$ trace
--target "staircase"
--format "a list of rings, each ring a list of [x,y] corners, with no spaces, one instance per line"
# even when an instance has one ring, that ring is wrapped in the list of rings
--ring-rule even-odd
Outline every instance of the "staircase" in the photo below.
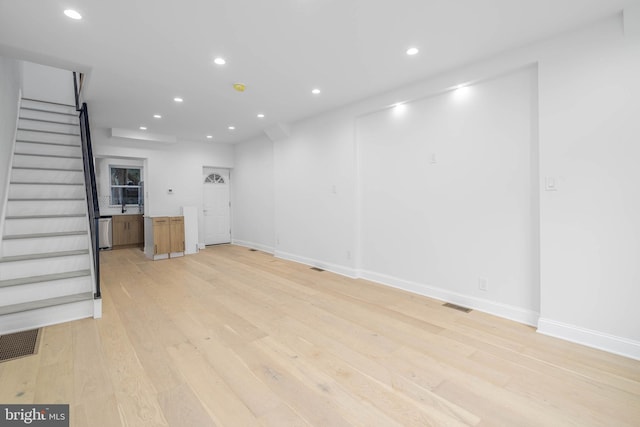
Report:
[[[46,102],[23,98],[21,104],[0,253],[0,335],[13,332],[88,317],[99,317],[99,300],[94,301],[94,285],[83,168],[78,116],[74,106]]]

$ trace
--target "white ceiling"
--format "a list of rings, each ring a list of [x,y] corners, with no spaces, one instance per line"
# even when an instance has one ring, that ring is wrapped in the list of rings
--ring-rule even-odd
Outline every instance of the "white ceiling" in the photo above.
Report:
[[[640,0],[179,0],[0,0],[0,54],[89,73],[84,96],[91,110],[93,126],[136,130],[144,124],[150,133],[176,135],[179,140],[207,141],[208,133],[218,142],[236,142],[257,134],[277,123],[286,123],[326,111],[488,56],[619,13],[626,4],[636,3]],[[84,16],[82,21],[74,21],[63,15],[63,9],[74,8]],[[243,82],[248,87],[244,94],[233,91],[232,83]],[[420,54],[410,57],[404,53],[411,45],[420,48]],[[225,67],[212,64],[217,55],[227,59]],[[310,93],[315,86],[323,90],[318,97]],[[185,98],[181,105],[173,101],[175,95]],[[163,119],[153,119],[153,114],[162,114]],[[255,117],[264,112],[265,119]]]

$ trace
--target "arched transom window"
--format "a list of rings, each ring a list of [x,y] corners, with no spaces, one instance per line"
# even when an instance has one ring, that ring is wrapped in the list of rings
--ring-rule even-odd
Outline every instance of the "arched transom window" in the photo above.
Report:
[[[224,179],[221,175],[216,173],[212,173],[205,178],[205,183],[221,184],[225,184],[225,180]]]

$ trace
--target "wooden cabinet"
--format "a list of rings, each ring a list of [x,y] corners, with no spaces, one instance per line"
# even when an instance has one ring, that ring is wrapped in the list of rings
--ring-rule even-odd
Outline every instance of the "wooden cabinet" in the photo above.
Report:
[[[146,239],[145,246],[145,254],[150,258],[155,260],[184,255],[185,247],[184,219],[181,215],[174,217],[149,217],[145,218]]]
[[[113,247],[122,246],[141,245],[144,241],[144,228],[142,215],[114,215],[112,218],[112,233]]]
[[[180,216],[175,217],[169,217],[170,225],[170,253],[180,252],[184,252],[185,248],[184,217]]]
[[[161,217],[157,218],[153,218],[152,224],[153,230],[154,255],[163,254],[168,254],[171,250],[170,227],[169,217]]]

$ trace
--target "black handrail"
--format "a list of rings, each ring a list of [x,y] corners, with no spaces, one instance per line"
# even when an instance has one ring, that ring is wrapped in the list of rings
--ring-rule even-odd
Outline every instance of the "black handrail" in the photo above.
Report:
[[[80,88],[78,84],[76,72],[73,73],[76,109],[79,113],[80,129],[86,195],[89,217],[89,221],[95,277],[95,287],[94,298],[101,298],[100,279],[99,244],[98,234],[99,230],[99,220],[100,216],[94,165],[93,159],[88,111],[87,104],[83,102],[80,107],[80,93],[82,86],[83,74],[80,74]]]

